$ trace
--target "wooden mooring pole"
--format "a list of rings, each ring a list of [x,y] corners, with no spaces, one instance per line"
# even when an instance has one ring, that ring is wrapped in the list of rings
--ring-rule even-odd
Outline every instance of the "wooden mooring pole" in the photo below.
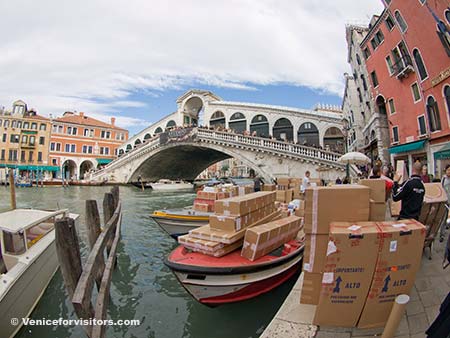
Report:
[[[97,206],[97,202],[94,200],[86,200],[86,219],[87,233],[89,245],[90,250],[92,250],[97,240],[97,239],[101,232],[100,221],[100,217],[99,212]],[[104,269],[105,268],[104,257],[100,257],[99,268],[96,275],[95,280],[96,280],[97,290],[100,290],[101,282]]]
[[[9,170],[9,177],[10,193],[11,207],[13,210],[16,209],[16,199],[15,186],[14,175],[14,171],[11,167]]]

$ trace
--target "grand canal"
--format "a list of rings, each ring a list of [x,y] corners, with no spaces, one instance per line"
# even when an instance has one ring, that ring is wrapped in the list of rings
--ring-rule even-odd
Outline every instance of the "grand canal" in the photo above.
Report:
[[[182,207],[192,204],[195,194],[171,194],[155,193],[125,186],[120,188],[124,209],[122,228],[122,239],[118,252],[118,265],[113,275],[109,313],[111,319],[140,319],[141,326],[117,326],[108,328],[106,337],[156,337],[165,338],[188,337],[201,338],[230,337],[239,338],[258,337],[269,323],[293,285],[293,281],[276,289],[270,293],[245,302],[213,308],[209,308],[194,301],[181,286],[163,262],[164,257],[176,246],[176,242],[163,232],[148,216],[154,209]],[[17,197],[18,207],[49,208],[69,208],[71,212],[80,213],[78,233],[81,241],[83,259],[87,256],[87,240],[84,223],[84,204],[86,199],[96,199],[101,207],[101,200],[105,192],[109,191],[109,187],[48,187],[44,188],[17,188]],[[58,270],[31,317],[35,319],[76,319],[72,306],[67,300],[61,274]],[[80,327],[66,327],[37,326],[22,328],[17,337],[52,338],[85,337]],[[0,211],[7,211],[9,204],[9,190],[0,186]]]

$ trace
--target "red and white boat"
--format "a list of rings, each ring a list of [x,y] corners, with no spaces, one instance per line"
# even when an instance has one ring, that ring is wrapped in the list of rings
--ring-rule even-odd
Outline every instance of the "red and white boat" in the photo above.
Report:
[[[267,292],[282,284],[300,271],[304,247],[303,242],[292,240],[273,252],[252,262],[240,255],[240,249],[218,258],[190,251],[181,245],[169,254],[164,263],[169,267],[186,290],[198,301],[206,305],[213,306],[246,300]]]

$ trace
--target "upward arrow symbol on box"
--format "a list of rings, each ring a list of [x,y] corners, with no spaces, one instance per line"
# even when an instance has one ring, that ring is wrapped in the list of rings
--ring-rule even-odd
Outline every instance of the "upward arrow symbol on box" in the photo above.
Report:
[[[333,288],[333,293],[339,293],[340,291],[340,284],[342,281],[342,279],[339,275],[338,278],[336,280],[336,285],[334,289]]]
[[[387,292],[388,290],[388,286],[391,279],[389,274],[385,279],[384,281],[385,283],[382,289],[382,292]]]

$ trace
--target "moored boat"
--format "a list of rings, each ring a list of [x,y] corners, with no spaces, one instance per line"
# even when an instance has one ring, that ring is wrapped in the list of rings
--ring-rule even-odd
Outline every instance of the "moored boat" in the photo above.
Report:
[[[209,306],[213,306],[246,300],[267,292],[284,283],[300,271],[303,254],[303,243],[297,240],[292,240],[273,252],[254,261],[250,261],[240,255],[240,249],[222,257],[218,258],[191,251],[182,246],[177,247],[165,260],[165,264],[169,267],[186,290],[199,302]]]
[[[78,181],[69,181],[69,185],[80,186],[102,186],[106,184],[106,182],[104,181],[94,181],[80,180]]]
[[[154,212],[150,216],[162,229],[172,237],[176,239],[178,236],[186,234],[191,230],[200,226],[206,225],[209,221],[209,217],[213,212],[203,212],[195,211],[192,209],[171,209],[169,210],[158,210]]]
[[[26,209],[17,209],[0,214],[0,233],[2,272],[0,279],[0,337],[13,337],[22,326],[22,319],[29,316],[43,294],[58,267],[58,261],[56,253],[54,224],[56,219],[67,216],[77,219],[78,215],[69,214],[67,210],[49,211]],[[18,325],[12,325],[10,318],[18,318]]]
[[[188,182],[187,182],[180,180],[174,181],[165,179],[161,179],[161,180],[151,184],[151,188],[155,191],[167,192],[178,191],[193,191],[194,185]]]

